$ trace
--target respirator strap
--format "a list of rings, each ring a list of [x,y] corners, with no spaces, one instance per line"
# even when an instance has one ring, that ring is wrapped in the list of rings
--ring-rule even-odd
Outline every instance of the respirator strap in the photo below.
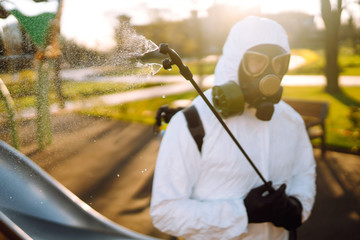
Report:
[[[183,112],[187,121],[188,128],[197,145],[199,152],[201,153],[202,146],[203,142],[203,138],[205,134],[205,133],[202,122],[200,118],[197,110],[195,106],[191,105],[183,110]]]

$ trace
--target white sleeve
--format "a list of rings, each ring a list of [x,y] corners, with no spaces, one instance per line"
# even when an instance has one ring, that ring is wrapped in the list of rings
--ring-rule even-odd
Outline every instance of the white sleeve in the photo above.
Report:
[[[295,196],[302,204],[303,209],[302,216],[304,221],[309,217],[314,203],[316,191],[316,164],[314,158],[313,149],[309,138],[305,128],[305,124],[303,123],[298,125],[298,146],[294,154],[295,158],[295,165],[293,171],[291,182],[289,189],[288,195]]]
[[[242,199],[223,199],[204,201],[197,200],[192,198],[192,189],[196,183],[199,172],[200,154],[194,141],[187,127],[186,120],[182,113],[178,113],[172,119],[167,129],[161,144],[156,166],[154,179],[150,213],[155,227],[162,231],[174,236],[181,237],[188,239],[218,239],[223,238],[230,239],[247,231],[247,227],[248,221],[245,207]]]

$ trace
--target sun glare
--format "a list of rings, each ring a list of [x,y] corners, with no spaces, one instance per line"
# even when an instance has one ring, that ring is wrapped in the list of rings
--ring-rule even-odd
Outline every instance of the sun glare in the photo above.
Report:
[[[96,1],[83,1],[85,0],[71,1],[64,1],[62,16],[62,34],[78,42],[84,43],[85,47],[95,48],[99,47],[100,44],[102,48],[109,49],[116,45],[113,39],[113,27],[115,23],[113,18],[109,15],[110,9],[109,7]],[[74,11],[74,9],[82,9],[82,11]]]
[[[260,3],[260,8],[262,13],[278,13],[284,11],[294,11],[305,12],[312,15],[318,15],[320,12],[320,1],[308,0],[296,1],[298,0],[274,0],[270,1],[266,0],[261,0]]]
[[[156,14],[156,10],[161,11],[161,16],[167,18],[174,20],[189,17],[191,10],[198,10],[200,16],[205,15],[208,8],[214,3],[232,5],[264,14],[269,13],[278,13],[284,11],[299,11],[308,13],[316,16],[320,16],[320,1],[308,0],[255,0],[251,1],[245,0],[191,0],[175,1],[155,0],[151,1],[139,0],[129,1],[107,0],[75,0],[64,0],[62,20],[62,34],[75,41],[84,43],[87,47],[96,48],[100,45],[104,48],[109,49],[115,45],[113,38],[113,28],[116,23],[116,15],[124,14],[130,16],[133,24],[146,24],[153,16],[150,14]]]

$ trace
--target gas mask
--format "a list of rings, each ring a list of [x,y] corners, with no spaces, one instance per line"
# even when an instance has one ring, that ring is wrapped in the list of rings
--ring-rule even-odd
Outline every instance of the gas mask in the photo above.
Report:
[[[239,84],[233,81],[230,81],[222,85],[212,87],[212,97],[214,105],[223,118],[227,118],[233,116],[242,114],[245,107],[245,102],[248,103],[248,108],[256,108],[256,117],[261,120],[266,121],[270,120],[274,111],[274,104],[278,103],[281,99],[283,89],[281,85],[281,81],[288,69],[290,58],[290,54],[278,45],[268,44],[261,44],[248,49],[244,54],[243,58],[239,66],[238,73],[239,78],[238,80]]]

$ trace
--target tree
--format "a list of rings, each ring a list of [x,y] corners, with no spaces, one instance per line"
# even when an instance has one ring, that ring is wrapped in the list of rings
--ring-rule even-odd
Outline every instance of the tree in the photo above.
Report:
[[[326,58],[325,75],[327,80],[327,84],[325,90],[329,93],[335,93],[340,91],[338,80],[339,75],[338,54],[340,20],[342,9],[342,0],[337,0],[337,7],[332,8],[330,0],[321,0],[321,10],[322,16],[325,26],[325,32],[326,36],[325,41],[325,52]]]
[[[48,9],[44,8],[39,12],[35,11],[35,12],[26,11],[24,6],[20,4],[14,4],[10,6],[8,11],[17,19],[36,46],[37,50],[35,57],[37,61],[37,66],[38,70],[36,106],[37,108],[37,131],[39,146],[42,150],[46,145],[50,143],[52,138],[50,117],[49,98],[48,96],[50,84],[51,73],[54,69],[54,63],[61,55],[59,39],[60,33],[60,12],[61,0],[59,2],[57,9]],[[28,3],[33,5],[33,10],[40,6],[37,2],[30,2]],[[46,0],[37,0],[41,2]]]

